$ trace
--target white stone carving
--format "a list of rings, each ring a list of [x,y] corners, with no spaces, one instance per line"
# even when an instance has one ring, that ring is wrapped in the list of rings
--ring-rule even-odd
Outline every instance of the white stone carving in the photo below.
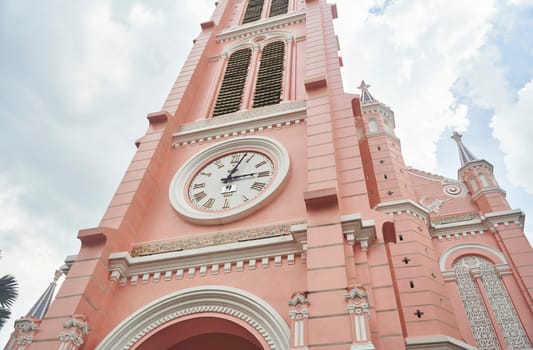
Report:
[[[487,311],[488,306],[495,315],[500,330],[506,342],[506,348],[513,349],[530,349],[531,345],[508,294],[493,264],[487,260],[478,256],[466,256],[457,260],[454,265],[458,290],[471,326],[474,337],[480,350],[497,349],[501,348],[496,334]],[[480,278],[482,286],[488,298],[489,305],[486,306],[474,278]]]
[[[200,313],[221,313],[248,323],[254,329],[263,337],[272,350],[284,350],[289,348],[290,330],[279,314],[266,302],[254,295],[243,290],[224,286],[202,286],[181,290],[156,300],[130,315],[105,337],[95,350],[129,350],[145,335],[155,330],[164,324],[184,316]]]
[[[440,214],[440,210],[441,206],[447,201],[452,199],[451,198],[443,199],[436,199],[431,202],[428,202],[429,198],[428,196],[424,195],[419,199],[419,203],[423,206],[431,213]]]
[[[370,339],[369,318],[369,313],[368,294],[364,289],[356,287],[350,290],[345,296],[347,303],[347,309],[350,316],[350,320],[352,324],[352,342],[351,350],[360,349],[375,349],[375,348]]]
[[[60,343],[58,349],[59,350],[74,350],[79,348],[84,342],[84,340],[88,333],[88,327],[87,322],[85,316],[81,315],[75,315],[73,318],[66,322],[63,326],[67,331],[59,333],[58,338]]]

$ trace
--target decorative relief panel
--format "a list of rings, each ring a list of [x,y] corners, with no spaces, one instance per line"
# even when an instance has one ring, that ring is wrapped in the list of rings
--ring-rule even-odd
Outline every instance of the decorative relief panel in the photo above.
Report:
[[[190,249],[195,249],[226,244],[279,236],[291,234],[291,227],[295,224],[283,224],[281,225],[269,226],[238,231],[226,232],[218,233],[210,235],[199,235],[194,237],[177,240],[162,241],[140,244],[133,246],[131,253],[132,257],[144,256],[168,252],[180,251]]]
[[[491,308],[498,322],[499,330],[503,335],[508,348],[517,349],[531,348],[530,344],[506,290],[493,265],[487,260],[477,256],[466,256],[454,263],[457,285],[468,318],[479,349],[483,350],[501,349],[496,333],[487,311],[487,305]],[[489,305],[484,301],[478,288],[475,278],[480,278],[481,284],[487,295]]]

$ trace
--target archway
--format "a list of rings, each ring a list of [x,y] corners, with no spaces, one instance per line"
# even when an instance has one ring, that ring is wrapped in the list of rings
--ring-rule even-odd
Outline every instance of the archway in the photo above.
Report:
[[[133,313],[106,336],[95,350],[133,349],[137,350],[158,349],[174,350],[191,349],[207,349],[211,343],[222,339],[236,345],[227,349],[237,350],[239,346],[247,346],[246,350],[279,350],[289,348],[290,329],[283,319],[268,303],[256,296],[243,290],[224,286],[204,286],[181,290],[156,300]],[[217,350],[226,350],[218,344]]]
[[[236,319],[229,317],[212,313],[204,313],[185,318],[153,332],[140,341],[138,345],[133,348],[136,350],[150,350],[154,349],[177,350],[188,350],[192,349],[213,350],[264,350],[269,348],[260,335],[252,328]]]

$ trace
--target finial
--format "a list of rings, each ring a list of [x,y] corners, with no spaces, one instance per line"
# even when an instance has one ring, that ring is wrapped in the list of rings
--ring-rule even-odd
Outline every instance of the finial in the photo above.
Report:
[[[52,283],[56,284],[58,280],[63,274],[63,272],[59,269],[58,268],[55,272],[54,278]]]
[[[454,131],[453,135],[450,137],[455,141],[456,141],[458,148],[461,162],[461,166],[463,166],[468,163],[477,160],[477,158],[466,148],[462,142],[462,135],[460,134],[456,131]]]
[[[42,319],[46,313],[51,303],[57,282],[63,273],[60,269],[55,271],[54,278],[47,288],[30,310],[26,316],[31,317],[38,319]]]
[[[368,103],[375,102],[375,100],[368,90],[368,88],[372,85],[366,84],[364,80],[362,80],[360,86],[357,88],[361,90],[360,100],[362,104]]]

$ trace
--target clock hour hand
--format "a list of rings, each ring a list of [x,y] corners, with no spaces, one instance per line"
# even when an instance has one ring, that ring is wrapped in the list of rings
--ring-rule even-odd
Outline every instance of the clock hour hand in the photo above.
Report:
[[[229,181],[245,177],[253,176],[257,174],[258,173],[247,173],[249,174],[245,174],[233,176],[229,176],[226,178],[221,179],[221,180],[223,183],[227,183]]]
[[[236,172],[238,169],[238,167],[247,155],[247,153],[246,152],[228,174],[229,175],[225,178],[221,179],[221,180],[224,184],[233,179],[232,174]]]

